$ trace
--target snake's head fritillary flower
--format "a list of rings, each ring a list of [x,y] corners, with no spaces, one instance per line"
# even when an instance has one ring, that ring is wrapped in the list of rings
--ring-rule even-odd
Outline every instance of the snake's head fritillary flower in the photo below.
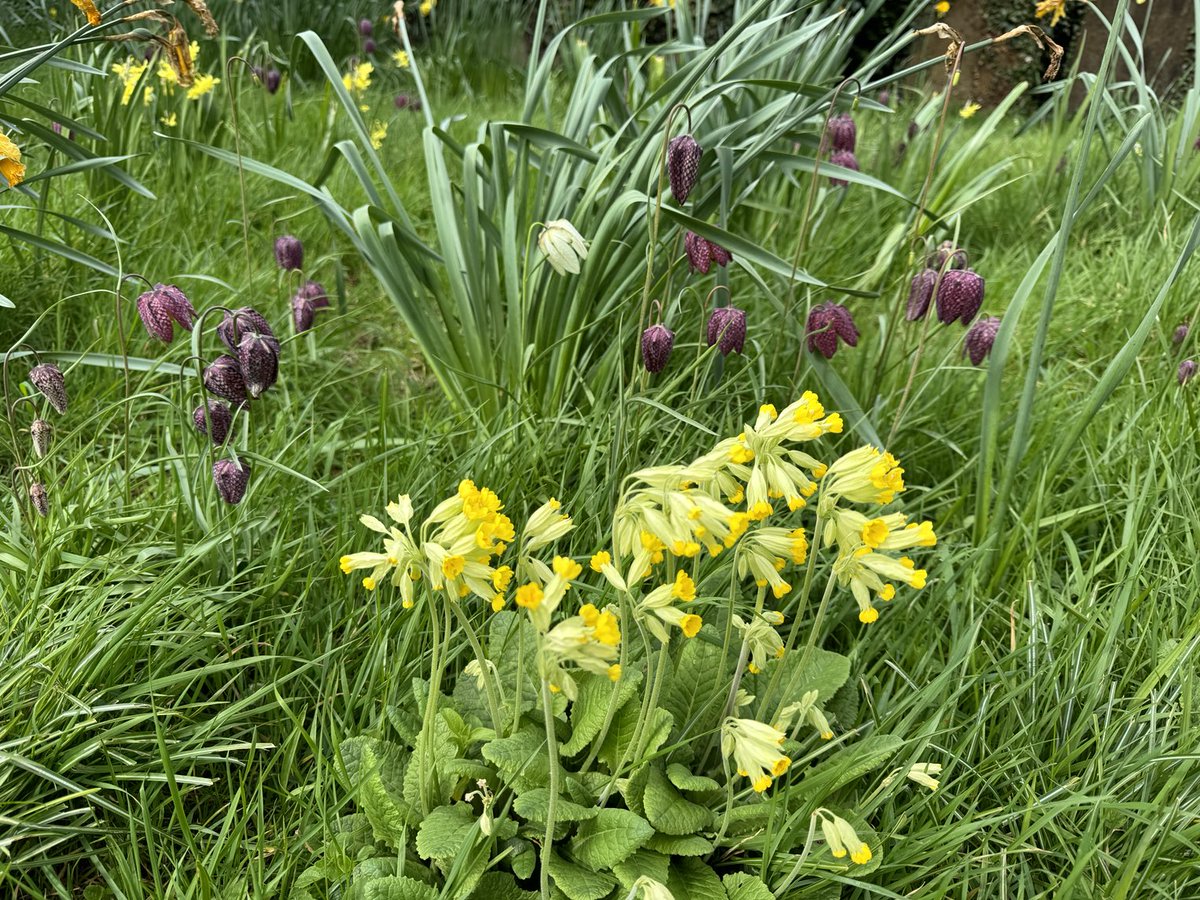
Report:
[[[47,421],[39,417],[34,419],[30,427],[31,440],[37,458],[44,458],[48,453],[53,429]]]
[[[244,334],[238,346],[237,355],[247,393],[251,399],[256,399],[274,384],[278,376],[278,342],[261,334],[251,332]]]
[[[34,508],[40,516],[44,517],[48,516],[50,509],[48,494],[44,485],[40,482],[34,482],[30,485],[29,492],[29,498]]]
[[[50,363],[44,363],[36,366],[29,372],[29,378],[31,382],[59,414],[65,414],[68,408],[68,398],[63,374],[58,367]]]
[[[933,294],[934,287],[937,281],[938,273],[934,269],[926,268],[917,274],[912,280],[906,310],[906,319],[910,321],[916,321],[925,317],[928,311]]]
[[[365,54],[369,56],[374,54],[377,50],[377,46],[374,40],[368,37],[363,43],[363,50]]]
[[[232,414],[229,406],[220,401],[209,399],[207,403],[207,416],[205,405],[196,406],[192,415],[194,426],[201,435],[209,435],[213,443],[218,446],[225,443],[229,435],[232,425]],[[211,433],[208,427],[211,423]]]
[[[830,119],[828,125],[828,131],[833,151],[846,151],[852,154],[856,148],[856,126],[852,117],[846,112]]]
[[[657,374],[665,368],[673,347],[674,335],[672,331],[662,324],[657,324],[645,329],[641,339],[641,347],[643,362],[647,370],[653,374]]]
[[[582,262],[588,258],[588,245],[583,237],[567,219],[560,219],[547,222],[538,239],[538,247],[552,267],[559,275],[572,274],[579,274]]]
[[[719,266],[724,267],[732,260],[732,254],[723,247],[688,230],[685,236],[685,250],[691,270],[703,274],[708,274],[712,263],[716,262]]]
[[[854,153],[847,150],[837,150],[830,156],[830,161],[834,166],[838,166],[855,172],[859,172],[859,165]],[[845,186],[849,184],[848,180],[831,175],[830,181],[833,186]]]
[[[746,335],[746,315],[744,310],[732,306],[714,308],[707,324],[707,346],[716,344],[720,353],[725,356],[732,352],[741,353],[743,349]]]
[[[244,335],[249,333],[258,334],[270,340],[278,354],[280,346],[266,318],[251,307],[241,307],[225,314],[216,330],[219,338],[231,352],[236,353]]]
[[[291,300],[294,329],[297,334],[305,333],[313,327],[315,315],[315,309],[312,302],[297,294]]]
[[[931,269],[939,271],[948,264],[949,269],[965,269],[968,265],[968,257],[966,251],[957,247],[950,241],[944,241],[927,257],[926,266]]]
[[[699,165],[703,150],[691,134],[684,134],[674,138],[668,143],[666,164],[669,183],[672,194],[678,203],[683,204],[694,187],[698,178]]]
[[[839,339],[852,347],[857,345],[859,335],[849,310],[839,304],[828,302],[814,307],[810,312],[806,327],[807,341],[810,351],[819,352],[828,360],[837,353]]]
[[[997,317],[985,317],[978,320],[969,328],[964,341],[963,355],[968,356],[974,366],[979,366],[990,353],[1001,324],[1001,319]]]
[[[262,77],[262,83],[269,94],[274,95],[278,90],[281,84],[281,72],[277,69],[273,67],[267,70]]]
[[[985,285],[984,279],[971,269],[954,269],[945,273],[937,290],[936,305],[938,318],[944,325],[959,320],[965,326],[971,322],[978,312],[984,299]]]
[[[246,385],[238,359],[228,355],[222,355],[205,368],[203,374],[203,382],[206,389],[217,396],[235,403],[245,403],[248,398]]]
[[[283,270],[298,270],[303,267],[304,251],[303,245],[299,238],[291,235],[285,235],[276,239],[274,247],[275,256],[278,264]]]
[[[370,37],[373,33],[373,24],[371,20],[365,18],[359,21],[359,33],[364,37]]]
[[[137,298],[136,305],[138,313],[148,334],[165,343],[170,343],[174,337],[174,324],[177,324],[186,331],[192,331],[197,313],[192,303],[177,286],[158,283],[150,290],[143,293]]]
[[[1178,345],[1182,343],[1187,337],[1190,330],[1190,326],[1188,322],[1181,322],[1175,329],[1172,336],[1172,340],[1173,344]]]
[[[244,462],[223,458],[213,462],[213,478],[218,494],[224,502],[233,505],[238,504],[243,498],[247,489],[250,472],[248,467]]]
[[[1177,374],[1179,384],[1183,385],[1190,381],[1195,376],[1197,369],[1197,363],[1191,358],[1180,363]]]

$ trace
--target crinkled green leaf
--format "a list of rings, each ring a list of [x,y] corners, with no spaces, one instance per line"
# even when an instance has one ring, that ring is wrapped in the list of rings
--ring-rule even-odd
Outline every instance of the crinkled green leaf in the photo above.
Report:
[[[477,817],[469,805],[461,803],[435,808],[421,821],[417,835],[416,844],[418,855],[425,859],[450,859],[465,853],[470,847],[470,840],[477,825]]]
[[[698,791],[720,790],[720,784],[714,779],[704,776],[695,775],[686,767],[678,763],[673,763],[667,767],[666,772],[667,776],[673,785],[681,790]]]
[[[668,856],[646,849],[641,849],[613,867],[613,871],[624,890],[628,891],[639,877],[648,877],[665,885],[669,877],[670,861]]]
[[[712,852],[713,844],[708,840],[698,835],[689,835],[681,836],[657,834],[647,842],[647,848],[666,855],[683,856],[705,856]]]
[[[482,877],[471,896],[473,900],[537,900],[537,893],[524,890],[518,886],[510,874],[499,872],[489,872]]]
[[[512,735],[487,742],[482,748],[483,756],[497,768],[505,782],[518,794],[540,787],[547,787],[549,783],[545,731],[531,723],[526,723]]]
[[[654,835],[654,830],[645,819],[628,810],[617,808],[607,808],[599,811],[595,817],[581,823],[575,836],[570,843],[570,853],[575,860],[594,871],[608,870],[642,847]]]
[[[547,815],[550,795],[549,788],[536,788],[525,792],[518,796],[513,805],[513,809],[521,816],[529,821],[545,824]],[[556,822],[568,822],[581,821],[592,818],[600,811],[596,806],[582,806],[559,795],[556,806]]]
[[[696,833],[707,827],[712,819],[712,813],[708,807],[689,801],[676,789],[658,766],[652,764],[649,769],[644,798],[646,816],[650,823],[658,832],[674,835],[684,835]]]
[[[405,876],[389,876],[368,881],[360,889],[360,896],[365,900],[437,900],[437,891],[432,887]]]
[[[571,756],[583,750],[601,731],[611,703],[615,703],[618,710],[635,696],[641,680],[641,673],[635,670],[621,677],[615,684],[604,675],[585,673],[575,677],[580,691],[572,707],[570,717],[572,732],[570,739],[562,748],[563,755]]]
[[[780,692],[777,696],[785,703],[797,702],[810,690],[818,690],[818,702],[826,702],[849,678],[850,665],[848,658],[839,654],[814,647],[809,653],[808,659],[801,669],[801,661],[805,652],[799,651],[786,655],[776,664],[784,667],[779,679]],[[769,670],[745,678],[748,693],[761,695],[765,692],[773,673]]]
[[[612,876],[592,871],[563,858],[557,854],[552,854],[550,858],[549,874],[555,885],[571,900],[599,900],[609,894],[617,882]]]
[[[695,858],[687,858],[676,861],[672,866],[667,886],[675,900],[727,900],[726,893],[718,877],[711,867]]]
[[[897,737],[885,734],[875,734],[848,746],[822,760],[818,766],[795,784],[795,789],[811,802],[820,802],[843,786],[884,765],[903,745],[903,741]]]

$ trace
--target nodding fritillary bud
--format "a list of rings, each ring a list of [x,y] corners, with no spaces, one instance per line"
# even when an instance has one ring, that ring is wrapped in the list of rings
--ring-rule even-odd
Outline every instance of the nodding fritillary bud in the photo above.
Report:
[[[853,153],[856,148],[856,126],[850,114],[843,113],[830,119],[828,125],[828,130],[833,150]]]
[[[239,461],[224,458],[213,462],[213,478],[218,494],[224,502],[233,505],[238,504],[243,498],[247,489],[250,472],[247,465]]]
[[[1195,376],[1197,369],[1197,363],[1191,358],[1180,363],[1177,374],[1179,384],[1183,385],[1190,381]]]
[[[363,50],[366,55],[372,55],[376,52],[377,46],[374,40],[368,37],[363,43]]]
[[[912,278],[905,317],[909,321],[915,321],[925,317],[929,308],[938,275],[934,269],[926,268]]]
[[[728,250],[690,231],[685,234],[685,250],[691,270],[703,274],[708,274],[714,260],[719,266],[724,267],[732,260],[732,255]]]
[[[44,458],[48,452],[53,429],[46,420],[37,417],[30,426],[30,431],[32,443],[37,458]]]
[[[297,334],[303,333],[311,329],[314,323],[315,309],[312,302],[297,294],[291,300],[294,329]]]
[[[950,241],[944,241],[928,257],[926,263],[927,267],[939,271],[948,264],[948,269],[963,269],[968,267],[968,257],[966,251],[957,247]]]
[[[170,343],[174,336],[174,322],[186,331],[192,331],[197,313],[192,303],[177,286],[158,283],[150,290],[140,295],[137,299],[136,304],[139,315],[148,333],[153,337],[165,343]]]
[[[854,171],[859,171],[859,165],[853,152],[846,150],[838,150],[832,154],[830,161],[833,165]],[[832,185],[837,186],[845,186],[849,183],[846,179],[833,176],[830,179]]]
[[[242,307],[227,313],[217,327],[217,335],[231,352],[236,352],[243,336],[250,333],[262,335],[270,340],[275,346],[276,352],[279,353],[279,344],[266,318],[251,307]]]
[[[274,384],[278,375],[278,342],[261,334],[247,333],[242,338],[237,351],[238,359],[247,392],[250,398],[256,399]]]
[[[239,361],[232,356],[222,355],[203,370],[203,382],[206,389],[217,396],[235,403],[244,403],[248,399],[246,386]]]
[[[324,287],[318,282],[309,279],[298,291],[298,295],[312,302],[313,306],[318,309],[327,307],[330,305],[327,293]]]
[[[264,86],[268,93],[274,95],[279,89],[281,82],[281,73],[276,68],[270,68],[265,73],[262,78]]]
[[[641,340],[641,346],[643,361],[646,369],[653,374],[658,374],[665,368],[673,346],[674,338],[673,332],[662,324],[656,324],[646,329],[643,333]]]
[[[207,417],[204,404],[196,407],[192,415],[194,426],[201,435],[209,435],[214,445],[221,445],[227,440],[232,426],[232,414],[230,408],[224,402],[209,399],[207,403]],[[211,435],[208,429],[211,422]]]
[[[373,24],[371,20],[365,18],[359,21],[359,34],[367,38],[373,34]]]
[[[984,317],[972,324],[968,330],[964,342],[963,355],[968,356],[974,366],[979,366],[990,353],[1001,324],[1001,319],[997,317]]]
[[[746,335],[746,315],[744,311],[735,307],[717,307],[711,314],[707,324],[707,346],[716,344],[720,353],[725,356],[732,352],[742,353]]]
[[[828,302],[814,307],[810,312],[806,326],[807,342],[810,351],[819,352],[827,359],[832,358],[837,351],[839,338],[852,348],[857,345],[859,335],[850,313],[843,305]]]
[[[54,364],[44,363],[36,366],[29,372],[29,379],[55,410],[58,414],[65,414],[68,408],[68,400],[63,373]]]
[[[48,516],[50,509],[48,494],[44,485],[40,482],[33,482],[29,489],[29,496],[32,504],[37,513],[43,517]]]
[[[275,257],[280,268],[287,270],[297,270],[303,267],[304,252],[303,245],[299,238],[291,235],[285,235],[276,239],[274,247]]]
[[[958,269],[948,271],[944,274],[937,291],[936,306],[939,321],[946,325],[959,319],[964,326],[969,324],[978,312],[984,299],[985,285],[984,279],[971,269]]]
[[[690,134],[676,136],[668,143],[667,154],[667,171],[671,192],[678,203],[683,204],[694,187],[697,181],[702,148]]]
[[[1177,326],[1172,335],[1172,342],[1177,345],[1182,343],[1187,337],[1190,330],[1190,326],[1188,322],[1183,322]]]

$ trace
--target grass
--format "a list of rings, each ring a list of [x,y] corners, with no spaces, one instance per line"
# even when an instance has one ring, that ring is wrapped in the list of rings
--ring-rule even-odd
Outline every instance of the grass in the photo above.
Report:
[[[112,367],[70,368],[71,412],[56,423],[50,520],[25,519],[11,502],[0,539],[0,698],[0,881],[11,896],[217,897],[282,896],[351,799],[334,778],[334,749],[344,737],[386,729],[388,707],[407,704],[430,649],[424,614],[362,591],[336,569],[336,556],[366,543],[356,517],[406,490],[425,507],[470,476],[507,497],[564,499],[580,524],[571,551],[585,555],[606,543],[606,515],[622,474],[646,463],[683,459],[710,441],[692,422],[727,434],[765,400],[785,402],[812,382],[791,383],[800,327],[747,290],[750,332],[745,359],[729,357],[720,376],[699,366],[689,391],[632,390],[587,419],[568,409],[552,421],[515,416],[481,424],[453,412],[427,381],[388,302],[303,199],[253,177],[247,180],[252,269],[244,265],[237,172],[176,144],[143,136],[131,169],[159,199],[115,198],[82,174],[55,184],[58,208],[92,219],[85,196],[110,214],[127,269],[183,285],[201,303],[252,303],[282,321],[288,292],[274,271],[269,242],[283,230],[303,236],[320,280],[345,284],[345,296],[312,338],[287,341],[279,389],[254,411],[249,498],[236,509],[216,505],[187,415],[196,398],[162,373],[134,373],[131,500],[124,499],[121,373]],[[925,592],[896,602],[868,629],[840,604],[824,645],[852,656],[855,687],[838,711],[841,727],[899,735],[906,743],[894,766],[934,760],[947,767],[937,793],[866,780],[858,810],[884,837],[882,867],[861,882],[844,876],[842,896],[1190,898],[1200,893],[1200,733],[1192,702],[1200,636],[1195,391],[1177,387],[1170,331],[1191,312],[1199,279],[1191,268],[1170,296],[1155,335],[1058,474],[1030,466],[1019,472],[1006,533],[1012,548],[995,578],[971,538],[983,374],[959,359],[961,330],[936,331],[893,448],[906,464],[910,509],[936,521],[941,537]],[[1051,447],[1152,300],[1187,235],[1178,204],[1147,220],[1137,213],[1135,173],[1124,169],[1075,231],[1040,379],[1031,448]],[[1066,185],[1045,176],[1050,135],[1004,126],[973,166],[1011,158],[1006,185],[973,205],[963,219],[963,240],[989,287],[985,312],[1000,313],[1054,228]],[[0,272],[16,307],[2,324],[11,342],[42,316],[33,335],[39,348],[116,352],[110,280],[13,248]],[[854,189],[824,221],[807,269],[842,283],[869,269],[897,200]],[[880,380],[869,371],[880,320],[903,286],[897,283],[879,300],[854,301],[864,343],[833,362],[884,428],[890,423],[908,365],[900,353]],[[248,120],[244,150],[311,180],[325,162],[296,136],[319,131],[327,100],[318,92],[299,93],[288,139],[273,144]],[[416,117],[397,118],[384,149],[387,166],[422,230],[430,227]],[[859,130],[881,177],[915,193],[925,161],[890,162],[903,123],[864,113]],[[1011,426],[1034,317],[1026,314],[1005,381],[1002,436]],[[465,105],[457,134],[505,111],[482,99]],[[131,355],[164,354],[135,328]],[[680,332],[677,354],[696,352],[696,336]],[[180,363],[187,352],[178,341],[164,357]],[[789,247],[786,220],[773,240]],[[339,170],[334,191],[354,187]]]

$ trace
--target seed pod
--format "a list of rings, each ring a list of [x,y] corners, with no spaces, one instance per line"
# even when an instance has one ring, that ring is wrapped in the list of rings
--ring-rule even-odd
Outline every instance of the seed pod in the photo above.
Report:
[[[949,270],[943,276],[937,291],[936,303],[938,319],[945,325],[958,320],[965,326],[969,324],[978,312],[983,302],[985,289],[984,279],[971,269]]]
[[[274,95],[279,89],[281,82],[281,73],[276,69],[272,67],[266,71],[262,78],[263,83],[265,88],[269,94]]]
[[[926,266],[938,272],[948,263],[948,269],[963,269],[968,267],[968,257],[966,251],[957,247],[950,241],[943,241],[927,259]]]
[[[829,161],[834,165],[854,171],[859,171],[859,165],[853,152],[846,150],[838,150],[833,153]],[[845,186],[849,183],[846,179],[833,176],[831,176],[830,181],[833,186]]]
[[[646,369],[653,374],[657,374],[665,368],[673,347],[674,335],[672,331],[662,324],[657,324],[645,329],[641,339],[641,346],[643,361]]]
[[[189,331],[193,328],[197,313],[193,305],[183,292],[177,286],[158,283],[150,290],[140,295],[137,299],[136,304],[139,315],[148,333],[153,337],[165,343],[170,343],[174,336],[174,323],[178,323],[184,330]]]
[[[830,119],[828,125],[828,131],[833,151],[846,151],[852,154],[856,148],[856,124],[849,114],[844,113]]]
[[[63,373],[54,364],[44,363],[36,366],[30,371],[29,376],[30,381],[47,400],[57,413],[65,414],[68,408],[68,400]]]
[[[720,353],[725,356],[732,352],[742,353],[746,335],[746,315],[744,310],[731,306],[714,308],[707,324],[707,346],[717,345]]]
[[[245,403],[248,399],[246,385],[238,359],[228,355],[221,355],[203,371],[203,382],[208,391],[234,403]]]
[[[1195,376],[1197,369],[1197,363],[1191,359],[1182,361],[1178,368],[1178,381],[1181,386],[1186,384]]]
[[[299,270],[303,267],[304,251],[302,242],[293,235],[285,235],[276,239],[274,249],[276,259],[279,266],[285,270]]]
[[[373,24],[371,20],[365,18],[359,21],[359,34],[367,38],[373,34]]]
[[[1001,324],[1001,319],[997,317],[984,317],[972,324],[968,330],[964,342],[963,355],[968,356],[974,366],[979,366],[990,353]]]
[[[926,268],[920,272],[912,279],[906,312],[906,320],[915,321],[925,317],[929,308],[938,275],[934,269]]]
[[[1181,344],[1187,337],[1190,330],[1190,326],[1188,322],[1183,322],[1177,326],[1172,335],[1172,342],[1176,345]]]
[[[238,346],[238,358],[247,393],[251,399],[256,399],[274,384],[278,375],[278,342],[263,335],[254,333],[246,333]]]
[[[216,330],[219,338],[231,352],[236,352],[243,336],[250,333],[258,334],[270,339],[274,343],[277,354],[280,350],[279,345],[269,324],[263,316],[251,307],[242,307],[225,314],[224,318],[218,325]]]
[[[209,425],[211,422],[211,439],[213,444],[218,446],[225,443],[230,433],[232,425],[232,414],[230,408],[225,403],[210,399],[207,403],[207,417],[204,404],[195,408],[192,415],[194,426],[201,435],[209,435]]]
[[[218,494],[224,502],[233,505],[238,504],[243,498],[247,489],[250,472],[248,466],[244,463],[230,459],[223,458],[213,462],[213,478]]]
[[[828,302],[814,307],[810,312],[806,325],[807,343],[810,351],[819,352],[827,359],[832,358],[837,351],[839,338],[852,348],[857,345],[859,335],[850,313],[843,305]]]
[[[48,452],[53,429],[48,422],[41,418],[35,418],[30,427],[30,431],[33,449],[38,458],[44,458]]]
[[[668,143],[667,154],[667,171],[671,192],[678,203],[683,204],[694,187],[697,181],[702,148],[689,133],[675,137]]]
[[[37,513],[43,517],[48,516],[50,508],[47,490],[41,482],[34,482],[30,485],[29,492],[29,496],[32,504]]]

